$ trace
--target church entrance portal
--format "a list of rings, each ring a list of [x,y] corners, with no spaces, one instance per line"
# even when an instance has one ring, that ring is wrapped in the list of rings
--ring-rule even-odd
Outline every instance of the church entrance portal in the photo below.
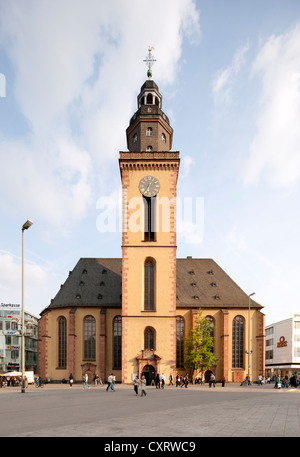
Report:
[[[154,383],[155,374],[155,370],[153,366],[151,365],[145,365],[143,369],[142,376],[145,376],[146,381],[147,385],[151,385],[153,380]]]

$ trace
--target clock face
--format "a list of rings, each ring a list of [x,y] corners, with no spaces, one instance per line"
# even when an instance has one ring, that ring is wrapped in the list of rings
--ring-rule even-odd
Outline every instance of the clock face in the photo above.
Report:
[[[146,197],[151,197],[156,196],[160,189],[160,184],[157,178],[156,178],[152,176],[146,176],[140,180],[139,187],[140,192]]]

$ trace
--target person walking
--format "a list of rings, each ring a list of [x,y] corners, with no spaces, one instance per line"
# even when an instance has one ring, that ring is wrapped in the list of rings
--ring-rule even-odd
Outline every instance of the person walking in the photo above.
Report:
[[[88,383],[88,376],[86,372],[83,377],[83,388],[84,390],[87,385],[88,389],[90,389],[90,387]]]
[[[145,376],[142,376],[141,381],[141,396],[145,396],[147,395],[146,388],[146,381]]]
[[[226,386],[225,385],[225,378],[224,374],[221,378],[222,387]]]
[[[156,388],[157,389],[159,388],[160,390],[160,376],[158,372],[155,378],[155,382]]]
[[[209,386],[211,389],[212,383],[215,389],[215,376],[212,372],[210,378]]]
[[[172,385],[173,387],[173,378],[172,374],[170,374],[169,379],[169,386]]]
[[[69,375],[69,386],[72,387],[74,380],[72,373]]]
[[[164,373],[162,373],[161,378],[161,385],[162,389],[164,389],[165,383],[165,377]]]
[[[134,391],[136,394],[137,396],[138,394],[139,379],[137,375],[136,374],[134,381]]]
[[[108,385],[106,389],[107,393],[110,389],[114,392],[115,392],[113,381],[114,377],[113,379],[113,374],[110,374],[108,377]]]

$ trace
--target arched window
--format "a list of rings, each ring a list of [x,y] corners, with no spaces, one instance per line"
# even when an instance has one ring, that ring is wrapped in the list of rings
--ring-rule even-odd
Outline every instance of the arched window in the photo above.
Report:
[[[114,337],[113,346],[113,365],[114,369],[121,369],[122,349],[122,321],[121,316],[116,316],[113,321],[113,333]]]
[[[144,204],[144,241],[155,241],[155,222],[156,224],[155,218],[156,206],[155,208],[156,202],[156,197],[145,197],[143,198]]]
[[[149,311],[154,311],[155,303],[154,304],[155,299],[155,295],[154,291],[155,283],[154,285],[155,279],[155,266],[153,262],[153,261],[149,259],[145,261],[144,268],[144,310]]]
[[[212,316],[206,316],[205,318],[208,323],[209,323],[209,329],[211,338],[212,336],[213,341],[213,345],[211,349],[212,354],[214,351],[214,327],[215,325],[214,320]]]
[[[146,136],[152,136],[153,131],[152,128],[153,127],[148,127],[146,131]]]
[[[58,320],[58,368],[66,368],[67,366],[67,321],[65,317],[61,316]]]
[[[236,316],[233,320],[232,327],[232,368],[244,368],[244,318],[240,316]]]
[[[147,99],[147,104],[153,104],[153,97],[151,93],[149,93],[147,94],[147,98],[146,101]]]
[[[146,151],[148,152],[152,152],[153,150],[152,146],[150,145],[148,145]]]
[[[137,142],[138,136],[137,138],[137,134],[136,132],[133,136],[133,143]]]
[[[166,142],[166,137],[164,133],[162,133],[162,141],[165,142]]]
[[[96,322],[94,317],[92,316],[88,316],[84,318],[84,359],[87,360],[95,360],[96,358]]]
[[[154,350],[155,348],[155,333],[153,329],[148,327],[147,327],[144,332],[144,349],[149,349]]]
[[[176,367],[179,368],[183,368],[184,366],[184,320],[181,316],[177,316],[176,321]]]

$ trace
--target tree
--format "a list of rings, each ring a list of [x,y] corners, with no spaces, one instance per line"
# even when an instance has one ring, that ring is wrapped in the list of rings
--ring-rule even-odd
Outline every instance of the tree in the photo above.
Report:
[[[189,331],[189,336],[185,338],[185,367],[192,372],[194,377],[200,371],[204,371],[216,364],[219,359],[213,352],[213,336],[211,330],[211,322],[207,318],[203,318],[201,310],[199,309],[195,327]]]

